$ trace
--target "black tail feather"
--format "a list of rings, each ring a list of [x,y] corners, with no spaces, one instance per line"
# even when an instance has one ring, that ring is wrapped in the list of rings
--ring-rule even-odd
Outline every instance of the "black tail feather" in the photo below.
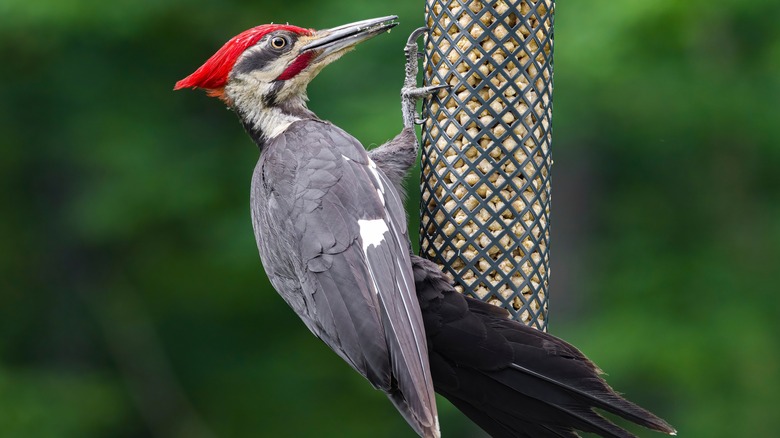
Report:
[[[434,388],[494,438],[534,437],[553,438],[573,438],[578,436],[575,430],[595,433],[608,438],[636,438],[631,434],[592,410],[599,408],[651,429],[670,434],[677,433],[668,423],[617,394],[600,376],[601,371],[575,347],[551,335],[530,328],[509,319],[505,310],[459,295],[435,264],[418,257],[412,257],[416,286],[427,334]]]
[[[569,429],[525,421],[500,410],[488,410],[476,407],[468,401],[459,398],[453,394],[443,393],[441,394],[453,403],[452,404],[494,438],[578,438],[577,434]]]
[[[585,403],[589,402],[595,407],[600,408],[650,429],[672,434],[676,432],[668,423],[646,410],[619,395],[599,377],[593,379],[595,384],[588,385],[588,391],[558,381],[514,363],[510,366],[518,371],[563,389],[581,398]]]
[[[607,438],[636,438],[632,434],[620,428],[590,409],[590,406],[583,404],[557,388],[514,371],[503,370],[499,372],[461,372],[462,385],[458,394],[467,399],[480,399],[480,407],[490,410],[492,418],[502,418],[505,425],[514,428],[516,432],[534,430],[529,435],[533,437],[542,436],[556,437],[560,435],[562,426],[565,431],[573,433],[574,429],[595,433]],[[556,428],[550,431],[541,426]],[[510,380],[509,384],[501,380]],[[477,392],[481,393],[475,398]]]

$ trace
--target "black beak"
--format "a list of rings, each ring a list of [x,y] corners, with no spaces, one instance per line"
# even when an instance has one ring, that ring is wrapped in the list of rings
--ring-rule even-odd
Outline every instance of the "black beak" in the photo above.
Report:
[[[398,16],[389,16],[380,18],[370,19],[344,25],[333,28],[316,31],[314,35],[315,39],[301,49],[303,51],[314,50],[321,51],[318,57],[322,57],[340,51],[351,48],[357,44],[390,29],[398,24],[397,20]]]

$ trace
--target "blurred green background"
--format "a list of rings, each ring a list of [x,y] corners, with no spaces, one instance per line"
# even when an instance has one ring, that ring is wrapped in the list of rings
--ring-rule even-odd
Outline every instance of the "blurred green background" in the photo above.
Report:
[[[0,0],[0,427],[0,437],[410,437],[414,435],[387,400],[314,338],[270,288],[259,263],[249,220],[248,187],[257,152],[232,113],[200,92],[172,92],[173,83],[193,71],[229,37],[251,26],[274,21],[319,28],[396,13],[402,24],[326,69],[310,88],[311,108],[370,145],[388,140],[401,128],[398,93],[402,78],[402,46],[408,33],[423,23],[423,1],[357,2],[349,0],[263,1],[181,1]],[[558,2],[556,24],[551,332],[575,343],[607,371],[612,386],[670,420],[684,437],[767,437],[780,431],[780,163],[780,3],[775,0],[738,1],[596,0],[589,2]],[[449,438],[482,436],[452,408],[442,402],[442,433]]]

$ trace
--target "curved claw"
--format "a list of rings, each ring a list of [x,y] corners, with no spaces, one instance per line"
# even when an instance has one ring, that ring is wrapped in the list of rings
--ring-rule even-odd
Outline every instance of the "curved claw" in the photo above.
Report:
[[[416,45],[416,42],[418,38],[430,30],[428,27],[422,27],[413,31],[410,35],[407,41],[407,45]]]
[[[423,87],[405,88],[402,89],[402,95],[412,99],[418,99],[426,97],[434,94],[443,89],[447,89],[448,90],[452,88],[452,86],[448,84],[444,84],[440,85],[428,86]]]
[[[440,84],[442,85],[437,85],[424,87],[429,94],[433,94],[443,89],[451,90],[452,89],[452,85],[446,84]]]

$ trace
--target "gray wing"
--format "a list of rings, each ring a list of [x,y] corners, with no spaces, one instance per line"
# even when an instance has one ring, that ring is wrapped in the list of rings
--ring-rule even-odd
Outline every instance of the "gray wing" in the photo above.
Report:
[[[321,122],[295,122],[283,136],[286,145],[302,145],[295,157],[297,165],[289,187],[289,206],[278,210],[290,226],[300,267],[299,276],[304,303],[296,305],[288,301],[311,330],[376,387],[385,391],[411,424],[421,433],[437,429],[435,402],[430,375],[424,329],[415,292],[405,211],[400,197],[390,181],[369,158],[359,142],[335,126]],[[433,436],[439,432],[429,432],[424,436]]]

